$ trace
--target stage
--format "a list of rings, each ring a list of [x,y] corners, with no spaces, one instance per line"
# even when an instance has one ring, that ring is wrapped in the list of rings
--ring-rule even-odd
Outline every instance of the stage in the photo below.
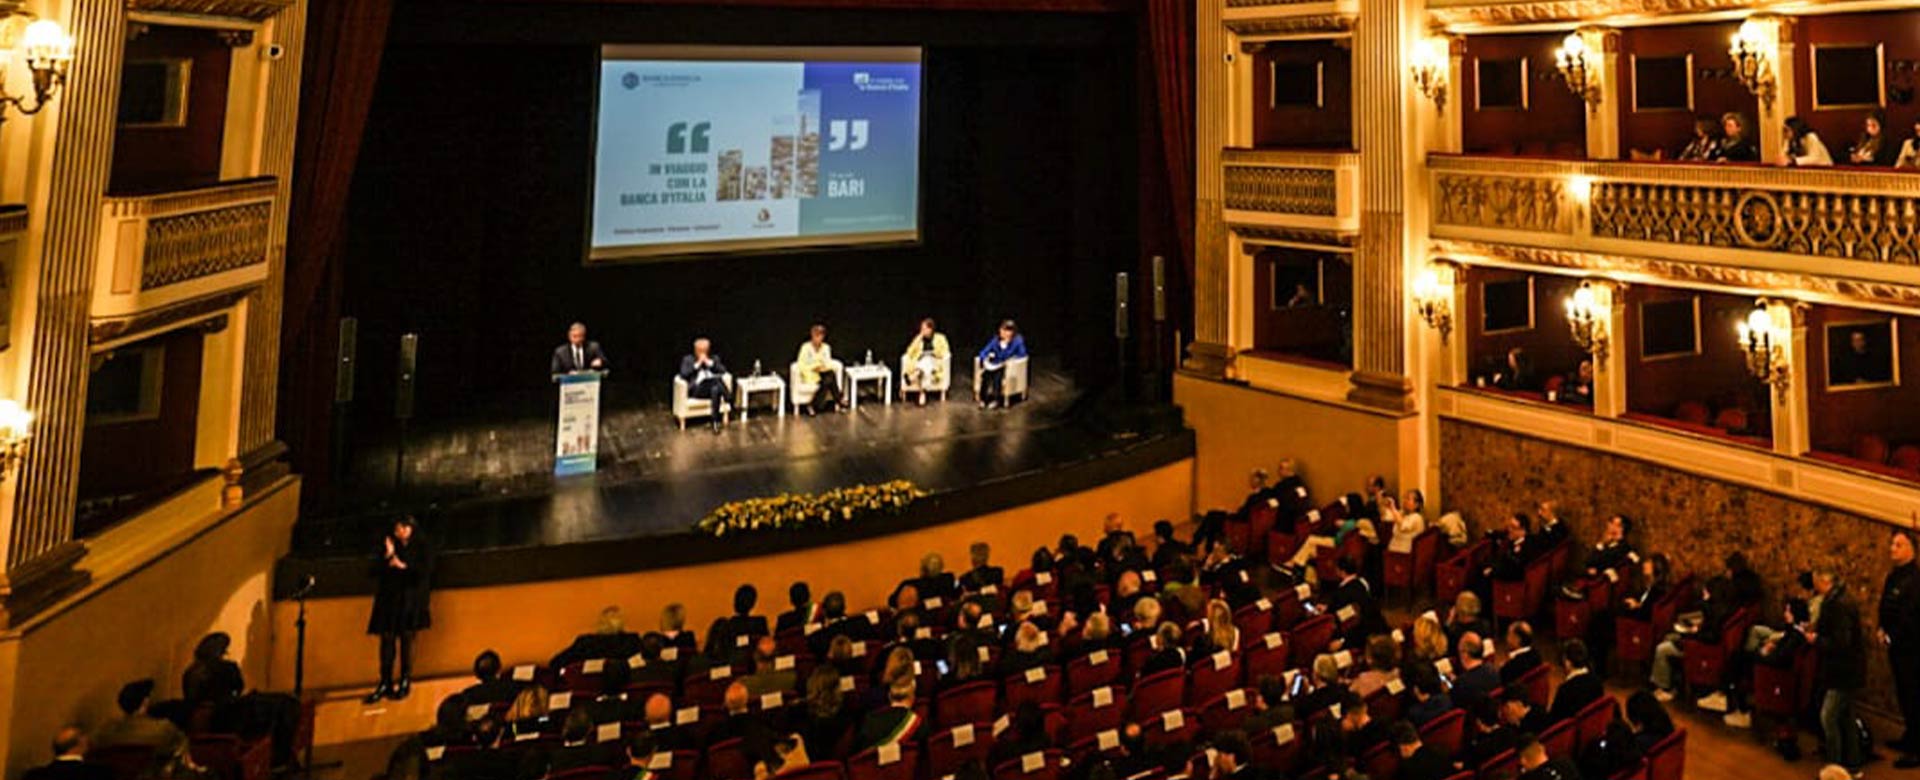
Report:
[[[807,417],[759,406],[716,433],[693,423],[683,432],[664,405],[652,399],[603,410],[597,473],[573,477],[552,476],[553,419],[529,416],[496,423],[454,423],[409,432],[396,485],[397,440],[364,447],[352,463],[355,505],[303,517],[276,581],[283,590],[314,574],[320,596],[370,593],[365,554],[396,513],[414,512],[441,553],[435,587],[486,586],[686,565],[843,542],[926,527],[1088,489],[1187,458],[1193,451],[1192,435],[1171,405],[1136,403],[1088,392],[1059,372],[1036,371],[1028,399],[1005,410],[982,410],[964,390],[923,406],[896,398],[890,406],[869,392],[852,413]],[[695,521],[726,501],[893,480],[908,479],[930,494],[898,516],[877,517],[840,527],[714,539],[691,532]]]

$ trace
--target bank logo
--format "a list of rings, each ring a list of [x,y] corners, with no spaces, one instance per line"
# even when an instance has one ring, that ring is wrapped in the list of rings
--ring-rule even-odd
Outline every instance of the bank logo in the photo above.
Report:
[[[869,140],[870,121],[866,119],[854,119],[852,120],[831,120],[829,124],[829,151],[857,151],[867,148]]]
[[[871,82],[871,73],[864,72],[855,72],[852,77],[854,85],[863,86],[868,86]]]
[[[757,212],[757,221],[763,224],[769,222],[771,217],[769,209],[763,208]]]
[[[622,76],[621,83],[624,88],[628,90],[636,89],[642,83],[638,73],[628,72]]]
[[[677,122],[669,126],[667,137],[667,153],[672,154],[692,153],[697,154],[708,153],[710,146],[709,134],[710,122],[700,122],[691,125],[691,143],[689,149],[689,122]]]

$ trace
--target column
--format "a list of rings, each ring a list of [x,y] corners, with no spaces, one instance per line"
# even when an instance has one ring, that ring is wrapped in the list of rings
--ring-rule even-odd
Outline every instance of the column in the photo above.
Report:
[[[1761,162],[1778,163],[1784,147],[1784,120],[1799,113],[1796,85],[1795,48],[1796,23],[1792,18],[1770,14],[1759,14],[1749,20],[1760,37],[1760,48],[1772,60],[1767,69],[1773,76],[1771,89],[1763,91],[1759,98],[1759,112],[1756,118]]]
[[[1409,311],[1404,288],[1410,236],[1405,204],[1407,184],[1418,178],[1409,174],[1409,163],[1416,158],[1419,143],[1409,108],[1414,93],[1406,73],[1404,54],[1412,40],[1411,21],[1421,10],[1407,7],[1405,0],[1362,0],[1355,39],[1355,84],[1371,85],[1358,100],[1356,122],[1361,153],[1361,234],[1355,257],[1354,370],[1349,401],[1395,411],[1410,411],[1414,408],[1413,387],[1407,375],[1409,341],[1407,334]]]
[[[1599,417],[1619,417],[1627,411],[1626,380],[1628,365],[1625,335],[1625,324],[1627,317],[1627,303],[1623,285],[1596,280],[1589,283],[1595,297],[1596,310],[1606,313],[1605,331],[1609,347],[1604,357],[1595,356],[1595,366],[1593,411]]]
[[[1807,304],[1776,299],[1768,303],[1769,314],[1773,320],[1775,333],[1786,336],[1777,340],[1785,342],[1782,358],[1788,366],[1787,383],[1774,385],[1771,392],[1773,404],[1772,423],[1774,452],[1796,458],[1810,450],[1809,393],[1808,373],[1815,369],[1808,362],[1808,329],[1806,319]]]
[[[306,0],[298,0],[267,23],[263,38],[284,47],[284,55],[268,66],[268,94],[264,120],[261,174],[278,177],[277,193],[269,229],[268,277],[249,305],[244,350],[244,377],[240,404],[241,422],[237,453],[250,469],[257,467],[259,458],[279,450],[274,446],[280,331],[288,214],[291,200],[294,144],[297,126]]]
[[[1230,262],[1223,212],[1224,195],[1222,153],[1227,137],[1229,73],[1237,56],[1227,45],[1229,36],[1222,23],[1224,0],[1198,0],[1195,30],[1195,219],[1194,328],[1193,341],[1183,362],[1183,370],[1214,377],[1224,377],[1234,353],[1229,345],[1230,287]]]
[[[1584,27],[1576,32],[1585,44],[1589,66],[1589,78],[1598,101],[1589,101],[1586,116],[1587,155],[1589,159],[1612,160],[1621,158],[1620,137],[1621,113],[1626,110],[1621,84],[1620,35],[1618,30],[1602,27]]]
[[[47,112],[31,121],[45,122],[47,137],[57,139],[41,179],[46,182],[45,213],[30,215],[39,230],[31,230],[27,250],[38,257],[36,280],[16,288],[34,296],[25,405],[37,415],[33,435],[13,476],[17,490],[7,522],[4,582],[0,582],[0,625],[11,625],[85,582],[85,575],[72,569],[85,550],[72,536],[89,364],[89,315],[102,200],[108,180],[125,33],[123,4],[74,0],[65,23],[75,36],[76,54],[64,86]]]

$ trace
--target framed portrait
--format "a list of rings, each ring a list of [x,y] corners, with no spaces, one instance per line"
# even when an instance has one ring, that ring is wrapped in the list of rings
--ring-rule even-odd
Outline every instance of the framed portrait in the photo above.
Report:
[[[1269,108],[1323,108],[1325,101],[1325,62],[1316,60],[1312,62],[1284,62],[1277,60],[1269,60]]]
[[[1814,45],[1811,50],[1812,99],[1814,110],[1873,108],[1883,107],[1886,103],[1884,44]]]
[[[1897,320],[1887,319],[1826,323],[1822,340],[1826,350],[1826,386],[1828,392],[1841,392],[1898,386],[1900,382],[1897,328]]]
[[[1673,56],[1645,57],[1634,55],[1630,57],[1632,110],[1637,113],[1682,111],[1693,112],[1695,104],[1692,54]]]
[[[1530,86],[1528,57],[1497,59],[1476,59],[1474,68],[1475,90],[1475,109],[1483,111],[1498,110],[1525,111],[1530,107]]]
[[[1645,301],[1640,304],[1641,361],[1654,361],[1680,358],[1699,354],[1701,350],[1700,300],[1697,295],[1658,301]]]
[[[123,66],[117,121],[121,127],[150,128],[177,128],[186,126],[192,60],[183,57],[128,60]]]
[[[1529,275],[1519,278],[1485,282],[1482,287],[1482,335],[1492,335],[1524,331],[1535,327],[1535,301],[1534,278]]]

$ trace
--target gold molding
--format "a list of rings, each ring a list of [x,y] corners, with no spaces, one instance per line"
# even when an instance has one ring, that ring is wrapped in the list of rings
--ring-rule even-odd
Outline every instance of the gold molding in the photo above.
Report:
[[[1441,25],[1512,25],[1578,21],[1611,17],[1692,14],[1750,9],[1753,5],[1752,0],[1522,0],[1505,2],[1482,0],[1430,0],[1428,9],[1432,22]]]
[[[1300,228],[1265,225],[1233,225],[1228,228],[1243,240],[1245,250],[1249,252],[1260,247],[1277,244],[1319,247],[1331,252],[1352,252],[1359,239],[1358,233],[1347,233]]]
[[[249,200],[270,200],[278,193],[278,181],[276,177],[260,177],[196,189],[141,195],[108,195],[104,200],[109,218],[137,217],[190,211],[230,205]]]
[[[1359,152],[1276,149],[1227,149],[1222,152],[1223,161],[1233,165],[1262,165],[1282,167],[1338,168],[1345,167],[1356,167],[1360,162]]]
[[[1638,181],[1650,183],[1798,190],[1813,192],[1839,191],[1920,197],[1920,176],[1855,168],[1799,168],[1673,163],[1643,163],[1597,160],[1557,160],[1511,157],[1434,154],[1428,157],[1428,167],[1435,173],[1465,173],[1564,178],[1578,175],[1613,181]]]
[[[293,6],[295,0],[126,0],[126,11],[135,12],[183,14],[243,19],[254,22],[262,22]]]
[[[1920,286],[1830,277],[1794,272],[1747,268],[1646,257],[1617,255],[1455,239],[1434,239],[1430,248],[1433,255],[1469,265],[1516,265],[1573,271],[1579,274],[1669,282],[1690,286],[1792,294],[1796,297],[1909,309],[1920,308]]]
[[[1512,176],[1437,174],[1435,178],[1434,224],[1553,233],[1569,233],[1572,229],[1573,203],[1566,182],[1560,179]]]
[[[1356,24],[1355,16],[1348,14],[1318,14],[1311,15],[1250,19],[1227,19],[1223,23],[1227,29],[1241,36],[1286,35],[1317,33],[1347,33],[1352,31]]]
[[[0,206],[0,237],[7,237],[25,233],[28,227],[29,213],[25,205],[10,205],[8,206]]]
[[[1224,166],[1225,207],[1230,210],[1331,217],[1338,213],[1336,172],[1330,168],[1237,165],[1230,163]]]

